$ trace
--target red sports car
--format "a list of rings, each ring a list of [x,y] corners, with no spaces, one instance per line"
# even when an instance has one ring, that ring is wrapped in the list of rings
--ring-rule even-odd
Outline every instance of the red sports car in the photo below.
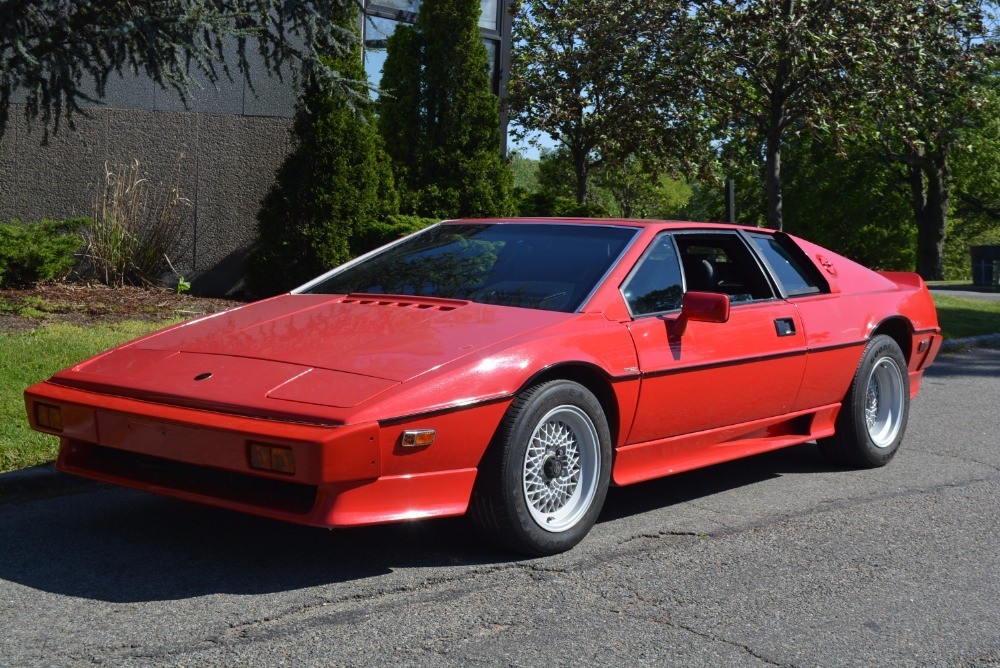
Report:
[[[942,343],[935,310],[925,285],[916,274],[875,272],[787,233],[727,225],[616,220],[454,220],[428,228],[330,271],[291,293],[177,325],[96,356],[26,390],[26,405],[32,428],[61,437],[59,469],[89,478],[302,524],[341,527],[469,513],[486,534],[521,553],[550,554],[569,549],[586,535],[600,512],[609,485],[625,485],[817,439],[827,455],[857,466],[880,467],[892,459],[903,437],[911,398]]]

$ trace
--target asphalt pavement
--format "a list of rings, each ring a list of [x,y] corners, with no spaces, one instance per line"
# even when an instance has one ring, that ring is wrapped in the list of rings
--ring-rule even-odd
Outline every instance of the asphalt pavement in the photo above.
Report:
[[[968,299],[978,299],[997,302],[1000,301],[1000,291],[983,288],[974,288],[971,286],[933,286],[928,288],[932,294],[939,294],[949,296],[960,297]]]
[[[433,521],[355,530],[329,531],[299,527],[119,489],[76,487],[68,495],[0,505],[0,665],[407,665],[918,666],[998,666],[1000,655],[1000,351],[984,349],[941,356],[912,407],[907,439],[895,460],[885,469],[860,471],[830,467],[810,444],[610,492],[602,518],[585,542],[566,555],[522,561],[479,543],[462,520]]]

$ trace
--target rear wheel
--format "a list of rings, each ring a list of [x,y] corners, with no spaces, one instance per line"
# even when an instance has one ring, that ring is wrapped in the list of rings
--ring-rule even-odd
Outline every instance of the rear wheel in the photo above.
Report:
[[[511,405],[481,466],[471,508],[472,519],[487,538],[508,548],[531,555],[549,555],[568,550],[581,541],[596,521],[607,493],[611,461],[610,433],[602,407],[594,395],[581,385],[564,379],[536,385],[519,395]]]
[[[878,335],[869,342],[838,416],[835,436],[820,441],[821,450],[829,458],[837,462],[868,468],[884,466],[892,459],[902,442],[908,418],[909,404],[909,381],[906,362],[898,345],[890,336]]]

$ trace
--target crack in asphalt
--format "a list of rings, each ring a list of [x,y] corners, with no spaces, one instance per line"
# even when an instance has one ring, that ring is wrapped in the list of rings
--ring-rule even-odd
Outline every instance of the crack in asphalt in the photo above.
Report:
[[[727,537],[747,531],[770,526],[791,520],[827,513],[834,510],[840,510],[863,506],[882,501],[924,495],[946,490],[958,489],[985,482],[992,482],[1000,480],[1000,475],[961,480],[920,487],[909,488],[882,494],[874,494],[856,498],[823,501],[817,506],[806,508],[800,510],[764,516],[760,519],[718,531],[708,533],[706,537]]]
[[[521,562],[477,568],[470,572],[426,579],[418,583],[382,589],[288,607],[277,613],[232,624],[215,634],[202,637],[191,643],[173,643],[154,649],[144,648],[139,652],[130,651],[140,648],[119,645],[99,648],[107,655],[123,658],[155,659],[180,656],[197,652],[207,643],[221,646],[237,642],[254,643],[298,634],[302,627],[264,631],[261,627],[275,627],[325,607],[368,603],[368,607],[363,611],[337,611],[306,623],[306,627],[324,627],[355,623],[361,619],[398,606],[388,597],[431,591],[443,585],[473,582],[483,577],[521,570],[527,577],[540,574],[570,575],[581,570],[582,563],[567,567],[557,567]],[[419,596],[415,602],[445,602],[457,599],[472,591],[491,589],[493,584],[483,579],[481,585],[458,591]]]
[[[665,627],[692,634],[706,640],[723,644],[734,647],[751,656],[769,665],[785,668],[796,668],[795,664],[779,662],[765,655],[746,644],[700,630],[682,623],[674,621],[669,609],[665,608],[663,602],[647,599],[638,589],[632,588],[628,593],[634,599],[643,605],[661,612],[663,616],[645,614],[640,617]],[[623,602],[615,600],[602,591],[589,586],[591,582],[585,582],[584,587],[597,596],[612,606],[612,611],[616,611],[621,607]],[[670,597],[677,601],[676,593],[670,592]]]
[[[795,664],[778,662],[766,656],[755,650],[746,644],[734,641],[705,632],[680,624],[673,624],[674,628],[680,629],[709,640],[720,642],[739,649],[759,660],[769,665],[776,666],[783,668],[796,668]]]
[[[1000,666],[1000,652],[991,652],[991,653],[977,656],[967,659],[959,663],[957,662],[951,665],[958,667],[965,668],[992,668],[996,666]]]
[[[966,463],[974,463],[994,470],[1000,472],[1000,466],[969,457],[964,457],[948,452],[932,452],[925,450],[916,449],[908,447],[908,451],[922,454],[927,456],[951,459]]]
[[[723,529],[713,531],[697,532],[662,530],[656,533],[644,532],[633,535],[618,542],[619,547],[644,539],[661,539],[667,536],[691,536],[701,538],[713,538],[733,536],[751,530],[775,525],[787,521],[870,504],[887,500],[934,493],[939,491],[967,487],[975,484],[1000,480],[1000,475],[954,481],[927,486],[910,488],[879,494],[872,494],[861,497],[822,501],[811,507],[763,516],[759,519],[744,523],[727,525],[719,522]],[[688,502],[693,506],[698,507],[694,502]]]

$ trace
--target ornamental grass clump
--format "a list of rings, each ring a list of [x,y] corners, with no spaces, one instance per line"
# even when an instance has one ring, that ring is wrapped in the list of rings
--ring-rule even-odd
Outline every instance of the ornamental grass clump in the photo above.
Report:
[[[191,206],[191,201],[182,196],[177,186],[156,183],[143,176],[138,159],[123,165],[105,165],[104,181],[96,194],[93,221],[85,230],[86,254],[97,280],[110,286],[137,285],[148,286],[156,284],[161,276],[170,271],[169,255],[175,255],[182,250],[184,239],[183,215],[184,209]]]

